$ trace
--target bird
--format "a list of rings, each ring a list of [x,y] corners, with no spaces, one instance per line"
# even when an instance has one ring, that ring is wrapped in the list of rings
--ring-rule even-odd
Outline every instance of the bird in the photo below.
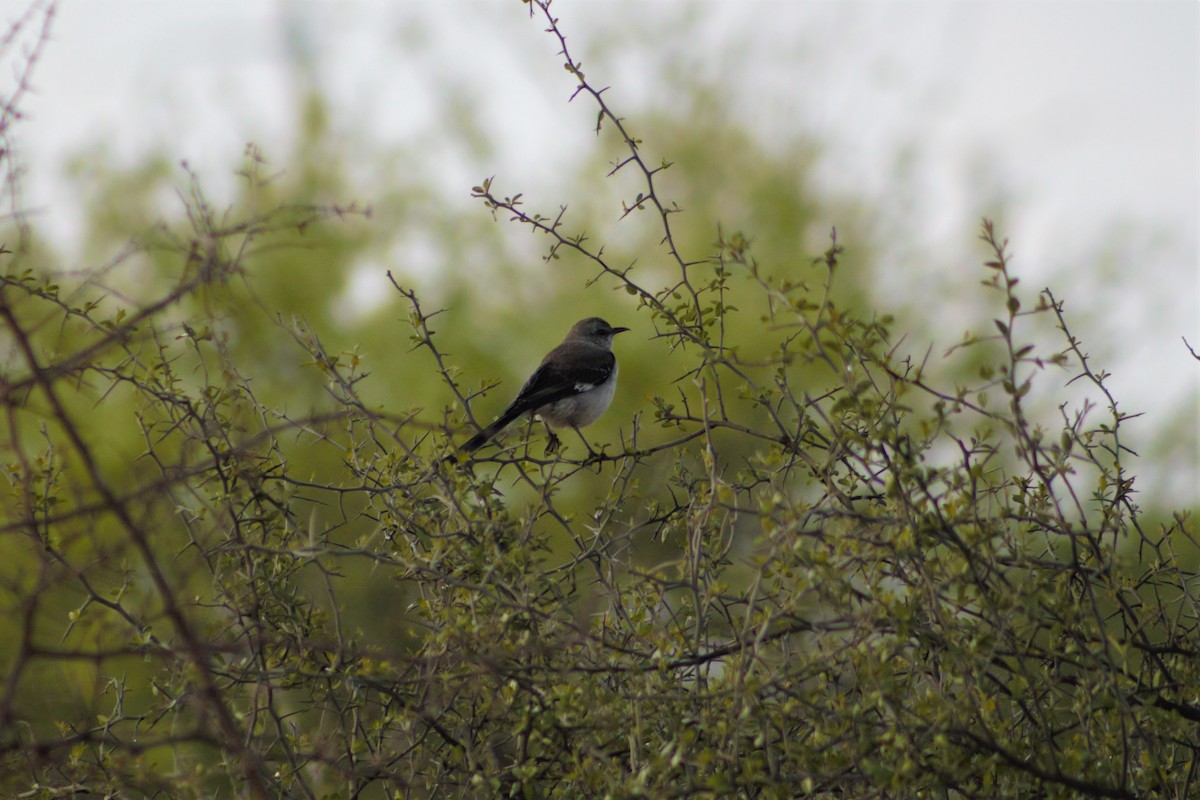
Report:
[[[618,368],[612,345],[614,336],[630,329],[611,325],[599,317],[590,317],[577,322],[569,331],[563,341],[548,353],[527,380],[516,397],[495,420],[468,440],[460,449],[469,454],[488,442],[513,421],[526,414],[540,416],[551,430],[551,439],[547,447],[548,454],[558,448],[558,440],[553,429],[570,427],[576,431],[596,421],[610,405],[615,391]]]

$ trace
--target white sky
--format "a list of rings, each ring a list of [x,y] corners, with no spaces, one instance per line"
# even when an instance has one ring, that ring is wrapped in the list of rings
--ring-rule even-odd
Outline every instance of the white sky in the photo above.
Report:
[[[935,307],[939,287],[976,279],[963,265],[979,263],[976,222],[1000,196],[1008,200],[1003,229],[1014,243],[1015,267],[1032,288],[1050,282],[1084,321],[1077,332],[1114,375],[1112,387],[1126,409],[1150,412],[1140,436],[1163,435],[1153,416],[1191,405],[1192,466],[1173,478],[1184,496],[1195,497],[1200,416],[1200,365],[1190,361],[1180,337],[1200,348],[1200,5],[1192,0],[1105,2],[699,2],[559,1],[554,7],[591,79],[610,86],[627,117],[643,104],[671,102],[666,65],[679,62],[725,85],[739,110],[769,142],[815,135],[827,148],[816,170],[827,190],[874,204],[879,221],[910,234],[910,251],[893,255],[927,284]],[[558,167],[592,144],[592,111],[564,105],[572,87],[541,24],[526,17],[518,0],[367,2],[230,0],[60,0],[51,43],[39,67],[18,144],[30,166],[24,199],[49,226],[68,231],[79,212],[60,177],[62,159],[99,140],[129,163],[152,145],[194,166],[210,187],[228,186],[246,140],[279,154],[292,123],[291,64],[297,48],[310,52],[339,117],[374,142],[430,138],[430,163],[449,195],[468,204],[469,187],[486,174],[501,173],[512,190],[553,192]],[[470,92],[479,125],[493,141],[493,165],[481,171],[436,143],[440,112],[431,70]],[[0,23],[28,8],[26,0],[0,0]],[[2,64],[0,92],[8,93],[11,64]],[[669,145],[642,131],[656,151],[669,155]],[[943,342],[962,333],[952,326]]]

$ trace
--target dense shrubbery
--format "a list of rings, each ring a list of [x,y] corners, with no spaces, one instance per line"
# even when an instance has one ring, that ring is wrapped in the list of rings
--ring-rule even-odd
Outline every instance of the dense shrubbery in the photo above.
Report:
[[[671,269],[630,266],[574,231],[566,215],[539,216],[485,182],[474,192],[497,216],[545,235],[550,255],[602,286],[625,289],[622,322],[636,318],[669,352],[639,367],[628,351],[622,393],[647,403],[597,455],[548,457],[519,430],[463,467],[441,460],[461,439],[480,390],[465,382],[416,292],[394,285],[411,318],[411,344],[430,359],[373,365],[441,383],[447,411],[381,409],[357,351],[327,347],[323,330],[280,318],[254,288],[259,261],[353,211],[284,203],[274,211],[214,211],[194,189],[184,224],[161,226],[106,270],[77,274],[48,270],[23,218],[15,216],[0,289],[5,500],[0,563],[0,792],[6,796],[333,797],[793,797],[1186,797],[1195,794],[1200,714],[1195,539],[1183,516],[1149,526],[1138,512],[1122,429],[1125,417],[1074,337],[1053,294],[1022,292],[993,225],[984,222],[985,282],[998,312],[942,362],[906,353],[895,320],[841,302],[840,244],[800,269],[758,262],[745,236],[729,233],[698,258],[686,255],[670,228],[676,211],[654,188],[659,172],[559,41],[569,70],[626,149],[616,168],[643,184],[625,209],[655,220]],[[1089,387],[1046,416],[1044,399],[1068,375]],[[246,349],[272,350],[275,372],[263,376]],[[258,203],[271,194],[252,168],[245,173]]]

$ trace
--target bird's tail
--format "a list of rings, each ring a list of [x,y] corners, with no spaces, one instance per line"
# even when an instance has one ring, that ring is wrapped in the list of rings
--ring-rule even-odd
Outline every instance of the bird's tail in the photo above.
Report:
[[[524,412],[525,408],[511,407],[485,428],[468,440],[460,449],[464,452],[469,453],[474,451],[485,444]]]

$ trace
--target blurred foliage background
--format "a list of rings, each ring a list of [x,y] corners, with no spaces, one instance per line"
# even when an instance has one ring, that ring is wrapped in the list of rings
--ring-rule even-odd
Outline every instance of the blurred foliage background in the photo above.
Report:
[[[371,339],[390,330],[388,310],[377,305],[391,296],[382,275],[391,268],[438,306],[488,332],[513,317],[509,307],[556,288],[580,292],[585,278],[568,264],[542,265],[542,248],[522,232],[496,225],[466,198],[470,186],[492,173],[514,192],[528,192],[530,182],[496,159],[499,137],[520,136],[520,113],[531,91],[565,101],[570,89],[514,72],[508,97],[483,97],[457,64],[438,72],[433,19],[398,17],[403,27],[388,29],[378,48],[417,52],[427,102],[422,121],[393,141],[381,139],[380,112],[357,88],[344,86],[311,38],[323,26],[343,32],[338,13],[317,8],[285,7],[279,12],[280,42],[291,71],[283,96],[261,99],[291,115],[263,157],[280,174],[274,198],[314,202],[357,202],[374,210],[370,224],[345,234],[358,248],[325,255],[327,271],[283,283],[327,301],[322,308],[309,308],[303,296],[281,294],[284,313],[302,313],[322,331],[326,315],[369,355],[378,352]],[[718,11],[700,8],[650,11],[646,30],[626,24],[624,14],[591,14],[575,36],[587,43],[588,65],[610,77],[627,113],[659,132],[646,148],[681,165],[663,175],[665,194],[689,211],[676,220],[694,255],[707,252],[720,226],[747,234],[763,264],[801,264],[821,249],[835,224],[859,277],[842,283],[904,320],[912,348],[938,350],[961,335],[984,306],[973,291],[971,237],[964,229],[955,255],[912,252],[920,232],[902,228],[918,218],[865,204],[849,182],[838,182],[837,197],[811,177],[829,168],[822,158],[826,146],[799,100],[771,113],[798,115],[790,140],[747,114],[751,99],[729,90],[750,83],[727,78],[756,70],[755,39],[738,28],[710,48],[655,47],[651,29],[671,30],[673,40],[709,42],[705,17]],[[174,196],[189,185],[177,144],[163,138],[152,153],[132,156],[120,142],[99,143],[73,160],[74,191],[89,207],[86,236],[57,243],[58,255],[82,264],[104,264],[134,235],[165,216],[184,213]],[[627,182],[595,179],[618,151],[602,139],[596,149],[581,148],[583,161],[564,164],[523,153],[521,164],[537,164],[540,195],[528,198],[544,212],[569,204],[571,224],[612,248],[622,247],[649,270],[661,256],[653,230],[639,234],[636,217],[617,224],[617,210]],[[1147,346],[1104,333],[1117,328],[1104,320],[1120,310],[1104,288],[1119,285],[1122,266],[1154,256],[1154,233],[1125,229],[1079,261],[1058,265],[1057,286],[1071,282],[1078,324],[1100,356]],[[1139,422],[1131,435],[1153,446],[1146,468],[1166,506],[1189,501],[1198,437],[1193,396],[1173,407],[1171,424],[1143,437]],[[758,76],[764,85],[819,71],[822,63],[842,64],[833,27],[861,15],[866,26],[874,19],[866,9],[812,20],[811,41],[798,42],[783,74]],[[981,152],[964,219],[986,215],[1002,224],[1022,189],[1004,176],[1005,162]],[[221,148],[201,149],[204,189],[221,205],[229,199],[241,158],[224,133]],[[911,159],[893,164],[879,180],[891,183],[895,207],[921,205],[916,144]],[[585,141],[590,114],[579,103],[563,104],[553,131],[527,131],[533,150],[548,137]],[[496,28],[506,50],[526,50],[554,63],[535,25]],[[515,343],[507,381],[518,381],[545,348],[543,342]],[[471,286],[481,275],[495,276],[507,289],[473,301]],[[162,100],[167,111],[188,122],[187,90]],[[518,57],[497,67],[511,72],[535,61]],[[921,263],[943,264],[948,274],[928,276]],[[1186,476],[1179,469],[1154,472],[1159,461],[1187,465]],[[481,19],[494,20],[497,10],[477,7]],[[269,295],[279,287],[266,277],[260,290]],[[1048,264],[1027,264],[1028,270],[1044,275]],[[392,380],[383,369],[375,369],[374,381]],[[391,400],[403,398],[390,386],[383,390]],[[469,329],[454,323],[448,336]],[[248,116],[231,107],[233,120]],[[495,54],[490,41],[480,51]],[[488,316],[473,311],[477,301]]]

